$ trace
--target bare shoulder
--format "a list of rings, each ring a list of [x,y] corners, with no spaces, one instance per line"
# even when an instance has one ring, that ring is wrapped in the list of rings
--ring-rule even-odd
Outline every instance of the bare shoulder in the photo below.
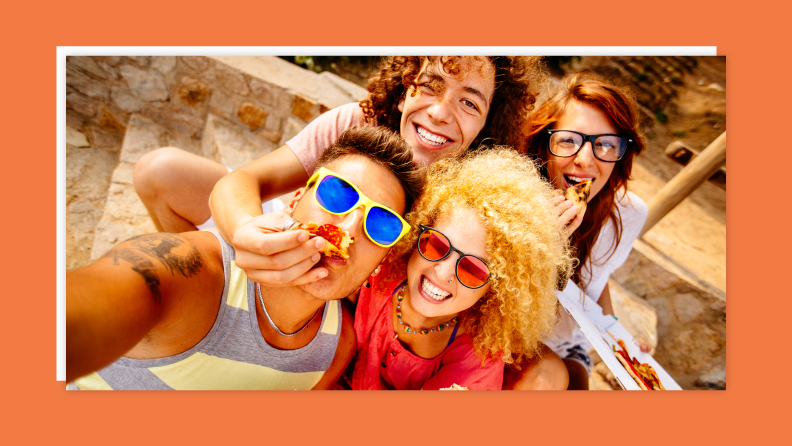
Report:
[[[222,275],[222,252],[218,241],[214,235],[204,232],[193,232],[178,234],[162,233],[146,234],[134,237],[120,244],[107,253],[102,259],[114,266],[126,266],[140,276],[156,301],[160,301],[163,290],[170,282],[184,283],[189,282],[204,282],[212,276]]]
[[[104,256],[124,259],[126,254],[132,251],[156,261],[164,267],[185,277],[189,277],[201,271],[204,261],[223,261],[219,242],[215,236],[207,232],[196,231],[178,234],[166,233],[159,233],[145,234],[133,237],[120,244]]]
[[[66,302],[67,355],[69,364],[68,377],[72,379],[108,365],[122,355],[136,359],[150,359],[178,354],[199,342],[212,327],[221,301],[224,281],[221,249],[218,240],[210,233],[165,234],[161,233],[136,236],[118,245],[101,258],[85,267],[67,273]]]
[[[161,233],[144,235],[132,238],[109,253],[115,260],[122,259],[123,263],[128,263],[131,270],[143,277],[155,303],[161,303],[160,316],[148,336],[125,355],[137,359],[170,356],[180,353],[198,343],[210,330],[216,318],[220,304],[225,280],[220,242],[213,234],[206,232],[190,232],[178,234]]]

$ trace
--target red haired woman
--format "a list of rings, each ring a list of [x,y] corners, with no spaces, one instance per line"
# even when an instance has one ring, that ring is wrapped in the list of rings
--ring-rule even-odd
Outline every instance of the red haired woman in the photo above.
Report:
[[[577,287],[601,306],[605,314],[613,314],[607,281],[610,275],[626,260],[647,216],[647,205],[636,195],[627,191],[634,157],[645,149],[644,138],[638,128],[638,112],[633,99],[618,88],[591,74],[577,73],[565,78],[556,93],[532,114],[526,125],[528,154],[542,161],[543,173],[555,188],[563,190],[584,180],[593,181],[584,216],[577,216],[577,207],[562,197],[556,198],[562,222],[567,222],[571,245],[579,262],[567,286],[566,293]],[[586,352],[591,345],[563,312],[554,336],[545,343],[553,352],[530,364],[518,373],[507,373],[505,388],[556,388],[587,389],[590,360]],[[568,382],[564,377],[564,367],[568,373]]]

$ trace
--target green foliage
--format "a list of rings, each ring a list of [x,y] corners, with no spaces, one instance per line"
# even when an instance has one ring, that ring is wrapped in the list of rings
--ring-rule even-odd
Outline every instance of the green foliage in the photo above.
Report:
[[[664,112],[661,110],[659,110],[655,112],[655,118],[658,122],[662,123],[666,123],[668,120],[668,115]]]
[[[686,131],[675,131],[674,134],[674,136],[679,137],[685,137],[686,135]]]
[[[644,72],[636,74],[636,77],[637,81],[644,81],[648,79],[648,74]]]

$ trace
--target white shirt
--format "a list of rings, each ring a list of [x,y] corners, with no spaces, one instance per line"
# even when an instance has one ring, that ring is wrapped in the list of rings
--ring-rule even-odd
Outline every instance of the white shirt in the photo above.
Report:
[[[648,208],[645,202],[632,192],[627,192],[615,201],[620,214],[623,228],[620,242],[608,259],[615,237],[615,222],[609,220],[603,227],[591,253],[591,274],[585,265],[581,273],[584,283],[588,283],[586,289],[584,306],[594,306],[598,300],[609,279],[610,275],[624,263],[630,254],[634,242],[637,238],[646,220],[648,213]],[[567,313],[561,310],[558,323],[552,335],[544,343],[562,358],[566,358],[568,348],[578,345],[586,352],[592,347]],[[583,292],[571,279],[564,290],[556,293],[562,293],[579,298]],[[601,312],[601,308],[597,305],[593,310]]]

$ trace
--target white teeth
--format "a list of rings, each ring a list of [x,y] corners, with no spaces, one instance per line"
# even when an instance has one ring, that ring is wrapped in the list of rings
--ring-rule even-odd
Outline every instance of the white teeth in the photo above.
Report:
[[[585,180],[592,180],[593,182],[593,178],[586,178],[573,176],[567,175],[567,178],[577,183]]]
[[[425,142],[435,145],[440,145],[444,144],[449,141],[449,140],[440,136],[432,134],[422,127],[418,126],[417,131],[418,133]]]
[[[439,289],[431,284],[426,277],[424,277],[421,284],[422,288],[428,295],[436,300],[442,300],[450,296],[450,293],[444,291]]]

